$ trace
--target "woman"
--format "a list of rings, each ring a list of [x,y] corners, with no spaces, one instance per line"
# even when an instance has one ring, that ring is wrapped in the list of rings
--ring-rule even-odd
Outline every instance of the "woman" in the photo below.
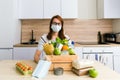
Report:
[[[37,48],[34,58],[35,62],[38,62],[40,58],[43,58],[39,56],[42,56],[44,54],[43,51],[43,44],[48,42],[51,41],[55,41],[58,36],[60,39],[65,39],[65,38],[69,40],[70,40],[70,38],[64,34],[63,24],[64,24],[63,20],[59,15],[55,15],[55,17],[54,15],[50,21],[49,29],[49,33],[48,34],[44,34],[40,39],[38,46],[38,50]]]

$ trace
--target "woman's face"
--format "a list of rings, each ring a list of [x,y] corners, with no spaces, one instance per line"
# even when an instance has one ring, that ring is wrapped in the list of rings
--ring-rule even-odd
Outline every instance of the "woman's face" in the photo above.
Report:
[[[51,28],[54,32],[59,32],[61,30],[62,26],[61,25],[61,21],[60,21],[56,18],[54,18],[52,23]]]

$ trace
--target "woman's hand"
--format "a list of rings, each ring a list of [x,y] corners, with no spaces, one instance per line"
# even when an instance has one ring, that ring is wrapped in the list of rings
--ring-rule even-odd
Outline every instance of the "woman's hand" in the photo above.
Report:
[[[37,64],[38,62],[39,61],[41,52],[38,50],[36,50],[36,52],[34,56],[34,60]]]

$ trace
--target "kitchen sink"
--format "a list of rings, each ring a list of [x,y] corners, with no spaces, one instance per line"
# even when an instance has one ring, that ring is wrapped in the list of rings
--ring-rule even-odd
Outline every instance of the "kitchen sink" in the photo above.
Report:
[[[37,43],[35,38],[34,37],[34,33],[32,29],[31,32],[31,38],[29,42],[23,42],[20,44],[27,44],[25,45],[29,44],[28,45],[34,44],[38,44],[38,41]]]
[[[34,44],[38,44],[38,42],[24,42],[20,44],[28,44],[29,45]]]

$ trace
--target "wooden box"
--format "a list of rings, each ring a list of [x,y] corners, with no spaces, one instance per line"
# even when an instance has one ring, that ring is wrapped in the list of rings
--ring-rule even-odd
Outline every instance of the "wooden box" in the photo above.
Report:
[[[71,70],[72,68],[72,61],[77,59],[79,57],[76,55],[47,55],[47,56],[52,62],[52,66],[51,64],[50,70],[52,70],[57,67],[61,67],[65,70]]]

